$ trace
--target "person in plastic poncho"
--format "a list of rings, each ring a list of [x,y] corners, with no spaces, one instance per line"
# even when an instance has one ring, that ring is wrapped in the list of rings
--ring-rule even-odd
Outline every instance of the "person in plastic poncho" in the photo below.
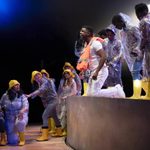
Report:
[[[83,26],[80,30],[80,34],[81,38],[83,38],[85,42],[85,48],[84,46],[85,52],[89,52],[89,58],[85,58],[88,63],[88,68],[86,68],[90,70],[90,76],[88,82],[87,92],[87,96],[96,96],[118,98],[125,98],[125,94],[121,86],[119,85],[117,85],[109,89],[102,89],[102,87],[105,81],[108,76],[108,68],[105,63],[106,61],[106,53],[103,49],[102,44],[103,40],[102,39],[98,37],[94,37],[93,29],[91,27],[87,26]],[[80,67],[81,69],[82,67],[82,62],[81,60]],[[85,61],[83,58],[82,60]]]
[[[117,39],[116,35],[116,31],[117,32],[115,27],[112,24],[110,25],[106,28],[107,38],[108,36],[108,42],[105,48],[107,55],[107,59],[106,63],[108,67],[109,73],[107,80],[106,78],[106,83],[107,87],[111,87],[116,85],[119,84],[122,86],[121,71],[122,67],[122,63],[121,59],[122,55],[122,49],[123,49],[121,41]]]
[[[58,93],[57,91],[59,98],[59,105],[60,107],[58,111],[59,111],[59,114],[63,130],[63,134],[66,135],[67,133],[67,115],[66,102],[67,98],[72,96],[76,96],[77,92],[77,88],[76,83],[74,79],[75,75],[73,73],[70,69],[65,69],[63,72],[63,77],[60,81],[59,87],[58,89]]]
[[[51,116],[54,119],[56,127],[56,132],[53,134],[50,135],[54,137],[58,137],[62,136],[62,130],[60,121],[57,115],[57,110],[56,110],[58,103],[58,96],[55,89],[53,81],[42,76],[41,72],[37,71],[33,71],[32,74],[31,78],[31,82],[32,84],[34,80],[35,81],[38,83],[38,89],[31,93],[27,95],[25,95],[29,98],[36,98],[34,97],[39,96],[41,98],[44,108],[45,108],[43,113],[42,116],[43,123],[42,126],[42,135],[35,140],[40,141],[44,141],[48,140],[49,135],[48,128],[48,121]]]
[[[26,126],[28,122],[28,114],[29,104],[27,99],[20,88],[20,83],[16,80],[10,80],[9,85],[9,89],[2,95],[1,99],[1,103],[2,107],[5,107],[5,117],[6,131],[8,144],[14,145],[18,144],[19,146],[23,146],[25,143],[25,136],[24,134]],[[19,135],[19,140],[18,137],[18,133]],[[19,145],[18,143],[19,141]]]
[[[112,23],[117,29],[121,30],[121,35],[120,35],[123,47],[123,55],[130,71],[132,75],[133,83],[133,96],[130,98],[134,98],[136,99],[140,98],[141,90],[141,74],[140,72],[142,69],[143,56],[140,48],[141,40],[141,35],[140,31],[138,27],[132,25],[131,22],[130,17],[125,14],[121,13],[118,14],[112,17]]]
[[[143,3],[138,3],[140,4],[135,5],[135,12],[138,19],[140,20],[139,25],[140,30],[142,34],[142,41],[140,46],[143,53],[144,53],[143,68],[143,79],[142,86],[144,89],[146,93],[146,95],[142,98],[146,99],[149,99],[150,101],[150,14],[148,8],[148,6],[147,5]]]

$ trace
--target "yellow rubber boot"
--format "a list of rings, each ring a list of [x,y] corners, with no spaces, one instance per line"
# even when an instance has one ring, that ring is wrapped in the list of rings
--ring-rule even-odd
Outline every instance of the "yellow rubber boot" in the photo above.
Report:
[[[49,133],[51,134],[55,133],[55,122],[53,118],[49,118],[49,124],[50,128]]]
[[[146,80],[142,80],[142,88],[144,89],[145,93],[148,91],[148,81]]]
[[[48,129],[50,132],[51,128],[51,120],[52,119],[48,118]]]
[[[63,136],[63,132],[61,127],[55,129],[55,133],[51,134],[52,137],[62,137]]]
[[[142,86],[142,81],[140,80],[133,80],[133,95],[129,98],[136,99],[140,99],[141,97],[140,98],[141,94]]]
[[[67,129],[66,128],[64,129],[63,130],[62,136],[67,136]]]
[[[142,86],[146,94],[146,95],[141,97],[143,98],[141,99],[150,100],[150,78],[148,79],[145,81],[145,79],[142,83]]]
[[[21,146],[25,145],[25,137],[24,132],[19,132],[19,140],[20,140],[18,145]]]
[[[35,140],[39,141],[47,141],[48,139],[48,128],[42,128],[42,135]]]
[[[1,139],[0,144],[1,146],[5,146],[7,144],[6,135],[5,133],[1,133]]]
[[[86,94],[88,83],[85,81],[83,81],[83,85],[84,93],[82,96],[86,96],[88,94]]]

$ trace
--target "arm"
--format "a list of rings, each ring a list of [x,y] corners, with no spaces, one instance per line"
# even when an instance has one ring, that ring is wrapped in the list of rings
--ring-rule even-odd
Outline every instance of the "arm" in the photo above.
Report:
[[[140,30],[142,34],[142,39],[140,47],[143,52],[145,48],[145,45],[146,47],[148,42],[149,36],[149,25],[150,27],[149,23],[146,23],[148,22],[144,19],[143,19],[140,24]]]
[[[99,72],[103,66],[106,60],[106,52],[102,49],[98,50],[96,53],[100,58],[99,64],[97,68],[96,69],[96,70],[93,75],[92,79],[95,80],[97,80],[97,77]]]
[[[134,39],[134,43],[132,43],[131,50],[131,56],[132,54],[135,58],[136,57],[140,55],[141,55],[141,51],[140,47],[141,43],[141,33],[139,29],[140,28],[134,27],[132,27],[132,32]]]
[[[116,62],[117,64],[120,59],[121,59],[122,55],[123,47],[121,43],[122,42],[118,40],[117,43],[114,48],[116,48],[114,50],[116,51],[115,55],[109,63],[110,64],[114,64],[115,66]]]
[[[42,85],[36,90],[28,95],[26,95],[27,98],[31,98],[29,97],[34,98],[35,98],[35,97],[40,95],[40,94],[44,93],[47,87],[48,81],[47,79],[43,84],[42,82]]]
[[[29,108],[29,104],[27,99],[23,94],[22,99],[22,104],[23,106],[21,110],[19,111],[23,113],[28,112]]]
[[[136,39],[135,47],[134,48],[138,50],[140,50],[141,38],[141,33],[139,29],[140,28],[135,27],[134,29],[133,27],[133,33]]]
[[[75,70],[72,72],[75,74],[75,78],[74,79],[77,85],[77,90],[81,90],[82,89],[82,85],[81,80],[79,76]]]
[[[37,90],[25,96],[28,98],[32,98],[32,99],[39,95],[39,90]]]
[[[21,120],[23,119],[23,115],[29,111],[29,104],[27,99],[25,95],[24,95],[20,97],[22,100],[22,106],[21,110],[20,110],[18,115],[18,119]]]
[[[74,80],[73,78],[71,88],[71,93],[67,96],[75,96],[77,93],[77,86],[75,81]]]

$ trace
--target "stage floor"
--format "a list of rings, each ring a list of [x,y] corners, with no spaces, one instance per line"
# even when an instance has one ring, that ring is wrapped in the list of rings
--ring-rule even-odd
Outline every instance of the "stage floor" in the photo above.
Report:
[[[64,140],[66,139],[63,137],[56,138],[52,137],[49,136],[49,140],[47,141],[41,142],[37,142],[35,139],[41,134],[40,131],[40,125],[28,125],[26,131],[25,135],[26,139],[26,144],[23,146],[0,146],[0,150],[72,150],[71,148],[66,145]]]

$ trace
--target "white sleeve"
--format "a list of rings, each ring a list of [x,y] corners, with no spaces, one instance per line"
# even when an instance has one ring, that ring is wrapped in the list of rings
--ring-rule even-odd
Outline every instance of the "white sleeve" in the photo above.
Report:
[[[103,47],[101,43],[99,42],[101,41],[93,41],[91,46],[96,52],[102,49]]]

